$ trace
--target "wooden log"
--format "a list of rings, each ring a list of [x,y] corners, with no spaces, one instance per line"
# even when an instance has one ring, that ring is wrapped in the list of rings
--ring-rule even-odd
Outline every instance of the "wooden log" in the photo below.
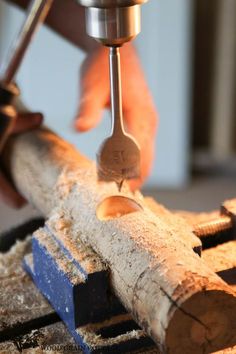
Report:
[[[223,279],[236,291],[236,241],[234,240],[217,246],[217,247],[206,250],[203,253],[203,258],[210,268],[212,269]]]
[[[71,235],[76,248],[76,239],[80,238],[84,243],[92,247],[110,267],[110,280],[112,289],[136,320],[154,340],[162,352],[175,353],[206,353],[232,346],[236,343],[236,301],[235,292],[209,268],[191,248],[183,242],[181,232],[188,233],[192,237],[191,231],[185,228],[177,228],[168,224],[167,218],[156,215],[146,206],[143,196],[138,192],[134,194],[125,186],[120,194],[115,183],[97,183],[95,165],[82,156],[71,146],[49,131],[43,129],[16,137],[8,151],[8,167],[15,183],[21,193],[47,216],[51,216],[51,224],[55,219],[58,227]]]
[[[48,349],[52,354],[56,354],[64,350],[72,350],[72,348],[77,348],[76,345],[63,324],[61,322],[47,326],[43,326],[40,328],[32,329],[24,334],[24,318],[19,324],[20,332],[12,337],[11,340],[0,342],[0,354],[19,353],[20,348],[28,352],[37,354],[40,351]],[[210,268],[217,272],[226,274],[227,270],[231,275],[231,271],[235,266],[236,241],[232,241],[209,250],[203,251],[203,258]],[[0,256],[0,265],[1,273],[5,278],[23,274],[25,273],[21,267],[23,257],[29,250],[29,240],[14,246],[9,253]],[[38,300],[39,293],[34,290],[33,294],[30,288],[24,284],[24,287],[19,288],[17,294],[19,299],[23,299],[26,292],[30,293],[32,300],[31,310],[28,314],[27,321],[35,320],[35,311],[43,307],[45,301],[41,296],[41,304]],[[16,302],[12,299],[13,289],[12,287],[7,287],[7,296],[3,296],[0,290],[0,302],[2,308],[6,308],[5,300],[8,304],[8,297],[12,300],[12,304],[15,304],[15,308],[24,312],[25,306],[25,301]],[[157,349],[139,349],[132,354],[160,354]],[[9,329],[15,317],[15,310],[8,314],[7,325]],[[236,351],[236,347],[218,352],[216,354],[234,354]],[[230,279],[230,287],[236,287],[232,282]],[[0,338],[3,338],[0,330]],[[225,279],[228,283],[229,278]],[[0,289],[3,289],[2,283]],[[79,349],[77,352],[82,353]],[[29,283],[32,282],[29,278]],[[153,207],[155,203],[153,200]]]
[[[192,233],[193,230],[192,225],[189,221],[188,219],[187,223],[182,216],[175,213],[171,212],[168,210],[162,205],[157,203],[153,198],[149,197],[145,197],[145,202],[147,206],[153,213],[159,217],[160,217],[170,226],[175,230],[176,234],[181,234],[181,240],[187,245],[193,249],[196,253],[200,255],[201,253],[202,248],[202,244],[199,238]]]

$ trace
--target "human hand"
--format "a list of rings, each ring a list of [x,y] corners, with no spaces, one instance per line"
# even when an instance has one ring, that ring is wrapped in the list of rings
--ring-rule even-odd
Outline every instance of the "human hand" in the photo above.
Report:
[[[131,181],[130,185],[133,190],[139,188],[142,184],[147,176],[149,175],[154,155],[154,148],[155,138],[158,116],[150,93],[136,52],[132,44],[126,44],[121,49],[121,65],[122,87],[123,105],[124,121],[127,131],[135,137],[141,148],[141,175],[140,179]],[[95,127],[101,121],[103,109],[110,107],[109,65],[108,47],[99,47],[88,55],[83,64],[81,70],[81,97],[78,111],[75,122],[75,128],[82,133]]]
[[[4,174],[0,170],[0,201],[2,201],[10,206],[14,208],[19,208],[23,206],[26,202],[24,198],[19,194],[11,183],[7,179]],[[37,128],[42,122],[43,118],[41,113],[30,113],[19,113],[12,129],[11,135],[17,134]]]

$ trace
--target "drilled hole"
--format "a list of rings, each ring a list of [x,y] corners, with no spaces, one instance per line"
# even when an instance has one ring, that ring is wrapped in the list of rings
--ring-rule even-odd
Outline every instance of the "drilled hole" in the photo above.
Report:
[[[107,220],[115,219],[128,214],[143,210],[142,208],[138,203],[131,199],[126,197],[120,196],[113,196],[107,198],[100,203],[97,208],[96,215],[97,213],[97,218],[102,221]]]

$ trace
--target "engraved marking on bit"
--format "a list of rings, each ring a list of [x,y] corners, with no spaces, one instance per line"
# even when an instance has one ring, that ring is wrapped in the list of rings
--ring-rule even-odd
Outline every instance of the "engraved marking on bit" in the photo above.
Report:
[[[124,154],[124,150],[116,150],[112,152],[113,160],[113,161],[117,163],[117,164],[122,163],[125,161]]]
[[[121,181],[116,183],[119,191],[120,193],[121,191],[125,180],[123,178]]]

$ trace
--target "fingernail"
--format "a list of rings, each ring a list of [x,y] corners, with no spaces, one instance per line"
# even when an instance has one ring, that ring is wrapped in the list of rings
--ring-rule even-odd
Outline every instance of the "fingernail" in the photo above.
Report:
[[[86,118],[82,117],[77,117],[74,123],[74,126],[76,130],[81,131],[87,130],[88,122],[88,120]]]
[[[81,129],[80,128],[81,122],[79,118],[77,117],[76,116],[74,123],[74,128],[77,130]]]

